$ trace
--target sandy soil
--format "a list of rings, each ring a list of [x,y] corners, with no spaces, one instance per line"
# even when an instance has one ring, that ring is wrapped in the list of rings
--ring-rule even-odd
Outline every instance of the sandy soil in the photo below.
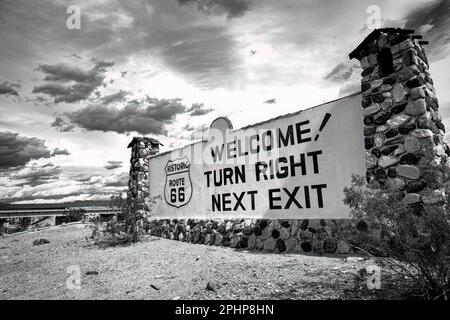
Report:
[[[0,299],[363,299],[402,298],[388,272],[382,269],[382,289],[369,291],[362,280],[357,279],[354,274],[360,269],[373,263],[373,261],[360,258],[322,257],[293,254],[256,253],[228,248],[192,244],[147,236],[142,242],[127,246],[100,249],[85,239],[91,231],[81,223],[10,236],[0,240]],[[75,283],[76,269],[81,271],[81,288],[68,288],[67,283]],[[34,246],[33,241],[42,238],[48,239],[51,243]],[[209,281],[212,288],[206,289]]]

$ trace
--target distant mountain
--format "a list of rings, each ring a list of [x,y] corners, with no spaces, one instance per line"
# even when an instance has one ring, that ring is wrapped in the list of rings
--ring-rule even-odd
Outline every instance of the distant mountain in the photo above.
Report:
[[[80,207],[103,206],[110,206],[110,200],[97,200],[93,201],[87,200],[85,201],[78,201],[63,203],[48,203],[34,204],[36,203],[30,204],[18,204],[0,203],[0,210],[15,209],[31,209],[40,208],[44,209],[53,208],[57,208]]]

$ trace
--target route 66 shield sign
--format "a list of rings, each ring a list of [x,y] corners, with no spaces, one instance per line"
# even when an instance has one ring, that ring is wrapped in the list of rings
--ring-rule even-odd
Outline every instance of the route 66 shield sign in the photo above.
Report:
[[[190,176],[190,170],[191,164],[189,160],[185,157],[177,159],[168,161],[165,168],[166,173],[166,177],[164,193],[166,202],[170,205],[174,207],[179,208],[187,204],[190,200],[192,196],[192,184]]]

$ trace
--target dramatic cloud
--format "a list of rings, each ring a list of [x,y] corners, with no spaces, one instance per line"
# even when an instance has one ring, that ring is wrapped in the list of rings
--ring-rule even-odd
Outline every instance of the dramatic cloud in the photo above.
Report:
[[[358,63],[352,62],[354,61],[348,61],[350,62],[346,62],[340,63],[333,68],[330,72],[323,77],[323,79],[332,81],[337,82],[343,82],[350,79],[354,73],[359,73],[362,71]]]
[[[272,98],[267,100],[263,103],[266,104],[273,104],[277,103],[276,99],[274,98]]]
[[[172,122],[177,114],[186,112],[186,107],[181,103],[181,99],[159,99],[148,97],[141,104],[131,103],[122,108],[100,105],[94,105],[88,106],[74,112],[64,114],[72,124],[87,130],[94,131],[125,133],[136,132],[142,134],[161,134],[165,133],[164,126]],[[62,126],[61,130],[67,131],[70,126],[65,120],[60,117],[53,122],[52,126],[57,127]]]
[[[74,130],[76,126],[69,121],[71,120],[69,120],[64,117],[60,116],[56,116],[55,120],[51,123],[51,126],[57,129],[58,131],[63,132],[67,132],[72,131]]]
[[[104,186],[109,187],[126,187],[128,184],[129,176],[127,173],[123,172],[116,176],[108,177],[103,181]]]
[[[61,172],[61,168],[52,164],[53,163],[50,163],[40,166],[36,164],[26,167],[10,175],[10,179],[14,179],[14,185],[22,185],[35,186],[48,183],[57,180]]]
[[[437,61],[447,56],[450,49],[450,1],[446,0],[434,0],[436,1],[429,2],[413,11],[406,17],[406,28],[423,32],[424,38],[425,39],[430,42],[430,46],[426,46],[428,57],[431,61]]]
[[[45,145],[45,141],[34,137],[32,138],[21,136],[17,133],[7,131],[0,132],[0,168],[9,168],[24,165],[33,159],[50,158],[52,155]]]
[[[121,161],[108,161],[108,163],[103,167],[106,168],[108,170],[112,170],[114,169],[121,168],[123,164],[123,162]]]
[[[252,4],[252,0],[178,0],[179,5],[191,4],[195,5],[198,11],[210,14],[219,15],[226,14],[229,19],[242,16],[248,11],[250,10]]]
[[[55,148],[52,153],[52,156],[61,155],[70,155],[70,152],[66,149]]]
[[[195,103],[186,111],[189,112],[191,116],[199,116],[207,114],[213,111],[213,109],[207,108],[206,109],[203,103]]]
[[[17,89],[21,88],[20,87],[18,84],[7,82],[9,81],[0,81],[0,95],[6,95],[19,96]]]
[[[106,61],[97,61],[91,70],[84,70],[80,68],[74,67],[64,64],[51,65],[43,64],[38,67],[38,70],[44,73],[45,75],[44,79],[45,83],[34,87],[32,92],[36,94],[40,93],[52,97],[55,103],[65,102],[72,103],[88,99],[95,90],[102,85],[105,77],[105,73],[108,68],[114,65],[114,62]]]
[[[109,104],[119,102],[123,102],[125,101],[127,96],[130,94],[129,92],[124,90],[121,90],[117,92],[117,93],[109,95],[104,96],[101,98],[101,102],[105,104]]]

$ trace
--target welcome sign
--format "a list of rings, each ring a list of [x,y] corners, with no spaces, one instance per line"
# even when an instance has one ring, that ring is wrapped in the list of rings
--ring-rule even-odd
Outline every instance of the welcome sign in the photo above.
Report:
[[[348,218],[348,208],[343,203],[343,187],[350,185],[351,174],[365,175],[365,153],[363,141],[363,128],[359,94],[334,101],[323,105],[284,116],[234,131],[211,128],[208,138],[180,149],[160,154],[151,158],[149,162],[149,181],[150,198],[159,200],[152,210],[155,218],[203,218],[207,219],[222,218],[226,219],[241,218],[295,219],[312,218]]]

